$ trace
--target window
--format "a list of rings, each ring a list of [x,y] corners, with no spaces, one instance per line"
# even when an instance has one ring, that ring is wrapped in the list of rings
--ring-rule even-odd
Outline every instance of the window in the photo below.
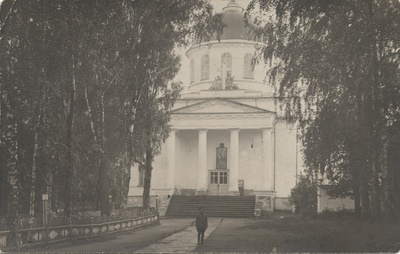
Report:
[[[210,177],[210,183],[213,184],[218,184],[218,172],[211,172]]]
[[[191,59],[190,66],[190,83],[193,83],[194,81],[194,59]]]
[[[227,172],[220,172],[220,182],[218,183],[223,184],[227,184],[227,178],[228,180]]]
[[[213,184],[227,184],[228,180],[228,173],[226,172],[210,172],[210,183]]]
[[[227,76],[232,76],[232,58],[230,53],[223,53],[221,57],[221,68],[223,71],[225,67],[226,75]]]
[[[139,181],[138,186],[144,186],[144,181],[145,171],[143,167],[139,166],[139,179],[138,179]]]
[[[204,80],[209,78],[209,56],[206,54],[202,56],[201,65],[201,80]]]
[[[252,60],[253,58],[251,53],[247,53],[244,57],[244,78],[252,79],[253,77],[253,71]]]

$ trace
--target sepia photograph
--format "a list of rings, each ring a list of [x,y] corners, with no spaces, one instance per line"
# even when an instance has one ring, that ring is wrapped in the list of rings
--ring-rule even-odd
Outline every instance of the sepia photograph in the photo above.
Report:
[[[347,253],[400,253],[400,0],[0,0],[0,253]]]

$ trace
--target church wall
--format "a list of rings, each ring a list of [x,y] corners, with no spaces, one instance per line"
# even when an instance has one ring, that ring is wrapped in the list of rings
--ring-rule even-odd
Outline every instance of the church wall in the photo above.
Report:
[[[176,164],[175,179],[176,187],[182,189],[197,189],[197,167],[198,145],[198,131],[193,131],[185,130],[183,131],[178,131],[176,138],[177,143],[176,152]]]
[[[295,186],[296,180],[297,165],[296,160],[296,129],[291,127],[284,122],[278,121],[275,126],[275,177],[275,184],[276,196],[279,197],[285,198],[289,197],[291,189]]]
[[[195,89],[191,89],[189,90],[197,91],[207,89],[210,87],[210,83],[219,75],[220,77],[221,65],[221,57],[223,53],[228,52],[231,54],[232,60],[232,75],[236,81],[240,83],[239,86],[242,89],[259,90],[259,88],[263,88],[262,83],[266,73],[265,64],[259,64],[254,69],[254,78],[244,78],[244,57],[246,53],[254,54],[255,49],[254,44],[238,40],[240,41],[229,42],[213,43],[202,45],[193,49],[189,50],[188,55],[189,58],[194,60],[194,79]],[[201,81],[201,59],[204,54],[209,54],[209,78]],[[252,83],[257,80],[259,82]],[[264,89],[269,87],[264,87]]]
[[[161,150],[161,154],[157,155],[154,160],[153,163],[152,180],[151,187],[155,189],[164,189],[168,188],[168,183],[164,180],[168,179],[168,167],[167,169],[168,164],[167,159],[168,161],[167,154],[167,147],[166,143],[163,143],[162,146]]]
[[[262,175],[261,171],[263,167],[262,149],[262,134],[261,130],[240,130],[239,135],[239,180],[244,180],[244,188],[256,190],[262,189],[263,184],[262,181]],[[250,146],[253,144],[253,147]]]

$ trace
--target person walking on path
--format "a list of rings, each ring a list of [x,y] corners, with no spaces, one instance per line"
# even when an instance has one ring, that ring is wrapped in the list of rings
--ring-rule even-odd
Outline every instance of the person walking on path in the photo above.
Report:
[[[204,238],[204,233],[208,226],[208,221],[207,217],[204,212],[204,207],[202,206],[198,209],[200,210],[199,213],[196,218],[196,227],[198,234],[197,238],[198,240],[198,244],[203,244]]]

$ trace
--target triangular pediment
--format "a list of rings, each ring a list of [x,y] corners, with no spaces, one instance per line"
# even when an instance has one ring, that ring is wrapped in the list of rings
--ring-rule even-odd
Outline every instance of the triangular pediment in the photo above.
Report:
[[[212,100],[208,100],[197,103],[180,108],[173,110],[171,114],[199,114],[232,113],[265,113],[269,111],[257,107],[244,104],[237,102],[221,99],[214,99]]]

